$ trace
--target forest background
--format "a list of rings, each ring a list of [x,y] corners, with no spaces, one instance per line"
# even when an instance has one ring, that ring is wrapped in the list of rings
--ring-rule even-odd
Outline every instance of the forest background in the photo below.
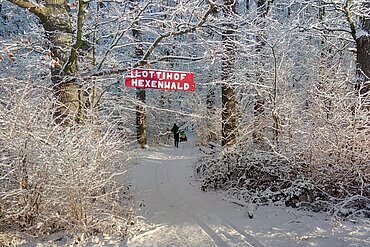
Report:
[[[131,195],[125,183],[124,174],[137,148],[167,144],[169,130],[175,121],[183,128],[196,133],[204,155],[195,165],[195,172],[201,181],[203,190],[222,189],[239,200],[260,204],[273,202],[295,207],[307,207],[313,210],[324,210],[338,216],[354,216],[369,217],[370,203],[369,141],[370,43],[370,2],[363,0],[299,0],[213,1],[209,0],[165,1],[8,0],[0,2],[0,149],[0,228],[19,227],[39,236],[59,230],[75,233],[93,234],[100,232],[127,235],[135,221]],[[122,78],[134,67],[195,72],[197,87],[194,93],[126,88]]]

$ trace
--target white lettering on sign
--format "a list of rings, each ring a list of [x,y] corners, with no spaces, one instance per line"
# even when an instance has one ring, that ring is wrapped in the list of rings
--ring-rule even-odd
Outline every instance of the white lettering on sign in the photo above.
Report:
[[[144,87],[144,80],[143,79],[139,79],[138,82],[138,86],[140,87]]]
[[[125,79],[125,85],[130,87],[143,88],[150,88],[166,90],[172,90],[195,91],[194,74],[189,72],[180,72],[155,70],[133,69],[129,75]]]
[[[146,70],[142,71],[134,70],[134,72],[130,75],[135,78],[141,77],[140,78],[150,79],[167,80],[183,80],[186,78],[187,74],[185,73],[169,72],[153,71],[148,71]]]

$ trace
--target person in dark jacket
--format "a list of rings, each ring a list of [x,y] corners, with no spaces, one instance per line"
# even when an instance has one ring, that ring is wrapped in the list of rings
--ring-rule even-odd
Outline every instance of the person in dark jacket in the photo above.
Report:
[[[179,141],[179,127],[175,124],[177,123],[175,123],[172,128],[171,131],[174,135],[174,141],[175,147],[178,147]]]

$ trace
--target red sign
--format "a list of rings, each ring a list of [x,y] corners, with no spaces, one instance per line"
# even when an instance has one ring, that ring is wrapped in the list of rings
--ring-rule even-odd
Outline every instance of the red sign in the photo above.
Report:
[[[128,87],[145,88],[149,88],[165,90],[172,90],[189,91],[193,92],[195,90],[194,73],[188,72],[158,70],[133,68],[128,74],[125,78],[125,85]]]

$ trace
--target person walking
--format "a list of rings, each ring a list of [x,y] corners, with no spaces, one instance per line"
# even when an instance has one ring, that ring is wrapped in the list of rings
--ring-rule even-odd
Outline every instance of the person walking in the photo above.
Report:
[[[175,124],[177,123],[175,123],[172,128],[171,131],[174,135],[174,143],[175,147],[178,147],[179,141],[179,127]]]

